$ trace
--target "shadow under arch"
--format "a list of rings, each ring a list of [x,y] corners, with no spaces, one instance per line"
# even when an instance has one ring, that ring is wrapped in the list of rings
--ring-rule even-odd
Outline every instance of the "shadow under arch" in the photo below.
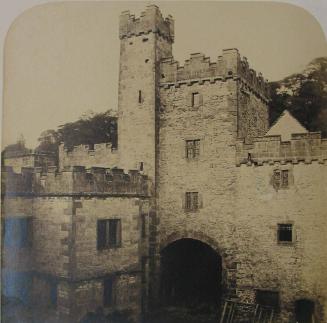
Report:
[[[202,306],[209,306],[217,309],[225,291],[225,279],[223,259],[218,244],[211,238],[201,233],[190,232],[187,234],[172,234],[162,241],[160,245],[160,304],[166,306],[181,306],[191,308]]]

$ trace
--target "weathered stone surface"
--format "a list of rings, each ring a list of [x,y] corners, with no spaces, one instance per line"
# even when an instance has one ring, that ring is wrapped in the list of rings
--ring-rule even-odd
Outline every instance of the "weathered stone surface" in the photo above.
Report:
[[[172,17],[163,19],[157,7],[151,5],[138,19],[126,12],[120,18],[121,53],[120,57],[118,151],[113,152],[110,145],[96,145],[94,151],[81,145],[68,152],[61,147],[59,169],[51,166],[46,173],[39,167],[32,169],[22,168],[20,175],[8,168],[3,177],[3,217],[31,217],[33,224],[33,247],[16,252],[14,257],[10,248],[4,248],[3,266],[6,272],[26,271],[34,274],[32,295],[41,294],[45,303],[50,303],[55,282],[58,314],[77,320],[86,313],[104,305],[104,282],[109,277],[113,278],[113,302],[105,311],[128,311],[135,322],[139,322],[140,314],[159,294],[160,251],[177,239],[188,238],[203,241],[218,253],[222,260],[222,281],[224,296],[248,303],[254,303],[257,289],[278,291],[280,296],[279,322],[291,322],[294,318],[294,305],[296,300],[305,298],[315,302],[315,319],[322,322],[327,321],[327,261],[325,239],[327,233],[326,200],[326,141],[317,133],[293,134],[290,141],[285,142],[278,136],[264,136],[268,128],[268,86],[262,75],[250,69],[246,59],[241,59],[237,49],[226,49],[215,63],[197,52],[181,67],[172,57],[172,45],[174,34]],[[122,243],[120,247],[102,250],[97,250],[97,222],[101,219],[122,219]],[[292,242],[277,243],[277,224],[293,224]],[[193,158],[186,158],[186,140],[200,140],[198,154]],[[198,208],[186,211],[185,192],[198,192]],[[277,185],[274,178],[275,171],[288,171],[287,186]],[[132,169],[127,174],[123,169]]]

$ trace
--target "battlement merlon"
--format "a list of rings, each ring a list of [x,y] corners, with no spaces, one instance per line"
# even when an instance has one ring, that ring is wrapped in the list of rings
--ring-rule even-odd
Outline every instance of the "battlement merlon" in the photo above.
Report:
[[[112,143],[102,143],[90,145],[81,145],[75,146],[69,149],[65,147],[62,142],[59,146],[59,169],[61,170],[67,166],[83,166],[88,167],[95,166],[99,166],[107,168],[112,168],[118,165],[118,152],[117,148],[112,146]]]
[[[2,173],[2,194],[6,195],[31,195],[35,196],[54,195],[66,196],[67,195],[90,195],[101,196],[105,195],[116,196],[150,197],[151,193],[151,184],[147,176],[142,174],[137,170],[131,170],[126,174],[123,169],[114,168],[112,169],[97,167],[86,168],[82,166],[73,166],[65,167],[62,171],[58,171],[57,167],[53,166],[48,168],[48,172],[43,172],[42,167],[28,168],[23,168],[21,174],[14,173],[11,167],[6,167]]]
[[[277,162],[281,164],[290,163],[296,164],[302,162],[309,164],[313,161],[316,161],[320,163],[325,163],[327,160],[327,139],[321,138],[321,133],[317,132],[310,132],[312,133],[292,134],[290,141],[282,141],[281,136],[277,135],[254,138],[253,142],[250,144],[246,144],[242,138],[236,144],[236,165],[246,164],[250,165],[254,164],[259,166],[265,164],[273,164]]]
[[[164,19],[159,8],[155,5],[149,5],[144,12],[143,11],[138,19],[128,11],[122,12],[120,16],[119,31],[119,39],[127,38],[144,34],[153,33],[157,33],[165,38],[173,44],[174,38],[174,22],[173,17],[169,15]]]
[[[241,90],[246,91],[252,91],[267,101],[269,102],[270,94],[268,81],[264,79],[261,73],[257,74],[254,70],[250,68],[247,60],[245,57],[241,59],[238,49],[233,48],[231,49],[224,49],[222,55],[218,56],[217,61],[211,63],[210,58],[201,53],[195,53],[190,55],[190,59],[185,61],[184,66],[180,66],[178,62],[173,59],[173,57],[166,58],[161,61],[161,78],[160,82],[163,87],[181,83],[197,82],[199,81],[224,80],[230,78],[242,80]]]

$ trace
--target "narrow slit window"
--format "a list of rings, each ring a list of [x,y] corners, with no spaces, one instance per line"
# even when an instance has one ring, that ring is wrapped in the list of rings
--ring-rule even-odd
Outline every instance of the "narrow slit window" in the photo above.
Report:
[[[143,91],[139,90],[138,95],[138,102],[141,103],[142,103],[142,92]]]
[[[194,92],[193,94],[192,92],[192,107],[198,107],[200,104],[200,94],[198,92]]]

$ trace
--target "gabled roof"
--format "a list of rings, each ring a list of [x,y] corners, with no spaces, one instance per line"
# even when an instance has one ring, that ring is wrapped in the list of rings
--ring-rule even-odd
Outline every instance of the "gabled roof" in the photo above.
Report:
[[[280,135],[282,141],[288,141],[291,139],[291,135],[294,134],[308,133],[308,130],[301,125],[299,121],[292,116],[289,111],[285,110],[284,110],[280,117],[277,120],[268,131],[265,135],[266,136]]]

